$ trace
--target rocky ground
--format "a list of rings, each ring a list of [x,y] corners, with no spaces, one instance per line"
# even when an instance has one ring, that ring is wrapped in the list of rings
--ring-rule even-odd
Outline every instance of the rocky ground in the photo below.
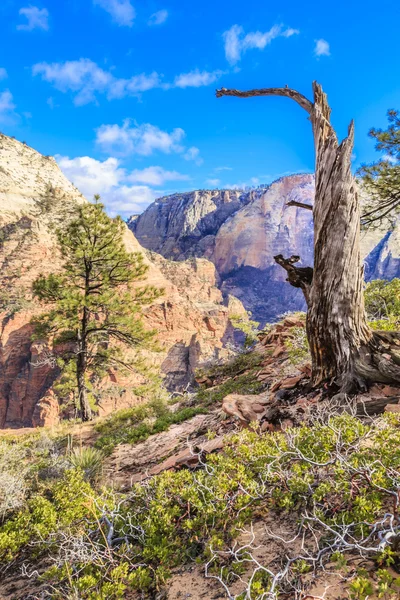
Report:
[[[310,367],[306,350],[300,344],[304,321],[303,315],[294,315],[286,318],[280,323],[259,335],[259,340],[252,350],[229,365],[221,362],[196,374],[200,392],[184,395],[173,406],[173,411],[208,398],[205,412],[151,436],[143,442],[117,445],[105,462],[104,481],[122,491],[130,489],[135,482],[141,482],[165,471],[193,470],[202,467],[210,454],[220,452],[224,447],[227,434],[257,425],[259,431],[279,431],[307,422],[312,414],[323,410],[325,404],[332,408],[332,390],[313,390],[309,383]],[[192,564],[174,570],[167,587],[157,596],[157,600],[183,600],[222,599],[228,597],[214,577],[205,577],[205,565]],[[237,541],[237,545],[248,543],[249,536],[253,536],[254,556],[263,564],[274,564],[277,555],[282,553],[284,546],[278,539],[271,540],[268,530],[273,529],[275,536],[290,537],[296,525],[296,517],[284,516],[279,520],[276,515],[270,517],[254,519],[251,531],[244,532]],[[360,562],[354,559],[344,574],[333,567],[315,579],[309,578],[309,595],[301,598],[324,600],[342,600],[349,597],[348,586]],[[369,393],[353,400],[353,404],[366,414],[378,414],[384,411],[399,412],[400,389],[380,385],[373,387]],[[39,588],[28,579],[16,576],[16,572],[8,566],[0,584],[0,598],[7,600],[42,598]],[[93,447],[100,436],[95,424],[72,425],[68,431],[77,444]],[[260,391],[256,394],[243,393],[243,383],[250,377]],[[348,409],[339,396],[337,407],[344,411]],[[240,591],[240,581],[231,588],[231,593]],[[364,561],[363,568],[374,569],[372,562]],[[138,600],[139,596],[132,594],[125,597]],[[235,391],[224,395],[227,386]],[[7,430],[2,435],[10,436],[15,432]],[[24,436],[23,430],[18,430],[18,437]],[[39,565],[39,570],[46,567],[46,562]],[[63,434],[68,432],[64,425]]]

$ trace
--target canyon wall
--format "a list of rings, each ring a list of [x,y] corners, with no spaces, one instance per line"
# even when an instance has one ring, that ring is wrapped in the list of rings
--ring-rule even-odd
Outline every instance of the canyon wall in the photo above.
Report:
[[[184,260],[189,256],[206,256],[216,267],[220,281],[220,288],[224,295],[232,294],[240,299],[256,320],[262,323],[275,320],[279,315],[288,311],[303,310],[305,305],[302,293],[287,283],[285,271],[274,262],[274,255],[281,254],[288,257],[294,254],[301,257],[299,265],[312,267],[313,253],[313,233],[312,212],[303,208],[287,205],[291,200],[313,205],[314,191],[314,177],[310,174],[300,174],[280,178],[270,185],[240,192],[230,190],[193,192],[162,198],[155,202],[141,215],[131,218],[129,225],[142,245],[175,260]],[[396,227],[393,232],[378,230],[362,233],[361,241],[366,280],[377,278],[392,279],[400,274],[400,227]]]

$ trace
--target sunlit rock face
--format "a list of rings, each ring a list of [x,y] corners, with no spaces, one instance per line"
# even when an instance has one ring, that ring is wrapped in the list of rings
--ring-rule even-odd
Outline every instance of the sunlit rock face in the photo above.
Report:
[[[182,260],[189,257],[196,256],[212,257],[214,246],[215,236],[223,223],[249,201],[249,195],[237,190],[200,190],[192,192],[177,194],[159,199],[149,206],[142,215],[133,217],[128,221],[128,225],[145,248],[159,253],[167,259]]]
[[[290,200],[313,205],[315,188],[314,176],[310,174],[299,174],[281,178],[270,185],[243,192],[229,190],[193,192],[166,197],[154,202],[142,215],[133,217],[130,225],[140,243],[145,247],[156,251],[169,258],[182,261],[189,256],[205,256],[215,264],[220,280],[220,288],[224,295],[231,294],[240,299],[256,320],[263,323],[274,320],[284,312],[305,309],[305,303],[301,291],[290,286],[286,281],[286,272],[276,264],[273,257],[278,254],[288,257],[294,254],[300,256],[299,266],[313,266],[313,231],[312,212],[303,208],[287,205]],[[400,228],[396,227],[390,234],[381,229],[361,234],[361,249],[365,264],[365,280],[377,278],[392,279],[400,274]]]

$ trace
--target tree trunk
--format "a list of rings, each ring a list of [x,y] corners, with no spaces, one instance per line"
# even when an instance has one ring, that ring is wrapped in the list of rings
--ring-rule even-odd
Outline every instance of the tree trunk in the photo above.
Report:
[[[319,85],[314,83],[314,105],[310,116],[313,128],[316,155],[314,217],[314,272],[310,293],[307,320],[307,328],[312,360],[312,375],[314,384],[334,380],[343,389],[352,388],[358,377],[356,364],[360,348],[370,342],[373,334],[367,324],[363,296],[363,269],[360,253],[360,205],[356,182],[351,170],[351,156],[353,148],[354,130],[353,122],[349,127],[348,137],[339,145],[335,132],[330,124],[330,111],[326,96]]]
[[[348,137],[339,144],[334,130],[330,122],[330,107],[320,85],[313,82],[314,103],[290,88],[270,88],[245,92],[223,89],[217,91],[217,97],[227,95],[242,97],[269,95],[285,96],[294,100],[308,112],[313,130],[316,156],[314,216],[314,268],[293,266],[301,259],[297,255],[285,260],[281,254],[274,259],[288,272],[288,280],[292,285],[302,288],[307,302],[307,331],[312,360],[312,381],[316,386],[324,382],[337,384],[343,392],[352,392],[364,387],[370,381],[400,382],[400,353],[395,347],[400,347],[398,336],[372,332],[367,323],[363,295],[363,267],[360,254],[360,205],[356,182],[351,170],[351,156],[353,147],[354,129],[353,123],[349,125]]]
[[[84,349],[81,346],[78,352],[76,374],[77,372],[77,382],[80,414],[82,421],[86,422],[92,419],[92,411],[88,400],[87,389],[85,379],[85,372],[86,370]]]
[[[81,322],[81,328],[77,335],[78,341],[78,349],[76,369],[77,377],[77,382],[80,414],[82,421],[86,422],[92,419],[92,411],[89,403],[85,378],[87,366],[87,335],[88,315],[88,311],[86,307],[84,307]]]

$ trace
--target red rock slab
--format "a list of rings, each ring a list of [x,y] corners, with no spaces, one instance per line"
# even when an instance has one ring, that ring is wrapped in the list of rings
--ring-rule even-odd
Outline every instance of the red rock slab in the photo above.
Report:
[[[222,448],[224,437],[220,436],[208,441],[193,447],[193,451],[187,448],[170,457],[164,461],[148,470],[146,473],[138,473],[132,477],[132,482],[139,482],[151,476],[157,475],[167,470],[178,468],[185,466],[195,466],[199,461],[199,455],[208,454]]]
[[[398,413],[400,413],[400,405],[398,404],[387,404],[385,407],[385,412]]]
[[[285,379],[284,380],[280,382],[280,389],[290,389],[295,387],[301,380],[305,378],[305,374],[301,374],[301,375]]]

